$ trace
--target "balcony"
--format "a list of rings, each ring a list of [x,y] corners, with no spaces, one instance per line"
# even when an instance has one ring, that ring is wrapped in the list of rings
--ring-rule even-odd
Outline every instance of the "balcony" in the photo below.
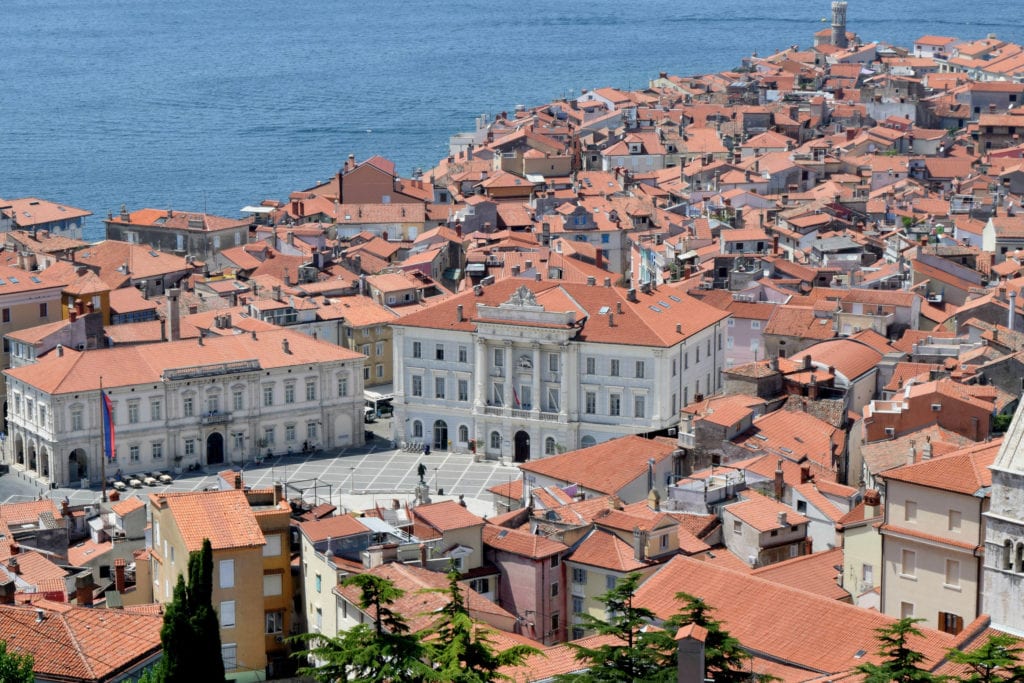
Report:
[[[484,406],[484,413],[491,416],[502,417],[504,416],[504,407],[500,406]]]
[[[511,414],[513,418],[524,419],[530,419],[532,415],[532,411],[528,410],[518,409],[512,409]]]
[[[225,424],[230,421],[230,413],[215,411],[217,412],[208,412],[201,415],[201,425]]]

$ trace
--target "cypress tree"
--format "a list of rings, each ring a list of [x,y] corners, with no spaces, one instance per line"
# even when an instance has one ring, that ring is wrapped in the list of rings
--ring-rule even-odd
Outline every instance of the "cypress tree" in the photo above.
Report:
[[[199,681],[223,681],[225,677],[221,649],[218,617],[212,606],[212,577],[213,571],[212,548],[209,540],[205,539],[201,550],[190,553],[188,565],[189,584],[179,575],[171,602],[165,608],[161,637],[164,655],[162,663],[154,669],[151,678],[156,683],[195,683]]]

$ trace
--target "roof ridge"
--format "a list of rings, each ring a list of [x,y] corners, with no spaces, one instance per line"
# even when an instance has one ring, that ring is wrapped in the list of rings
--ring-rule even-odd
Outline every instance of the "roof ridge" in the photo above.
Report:
[[[81,660],[83,665],[92,678],[97,678],[96,673],[91,663],[89,658],[76,635],[75,630],[71,625],[65,614],[61,613],[54,613],[53,616],[57,617],[64,628],[67,632],[68,636]]]

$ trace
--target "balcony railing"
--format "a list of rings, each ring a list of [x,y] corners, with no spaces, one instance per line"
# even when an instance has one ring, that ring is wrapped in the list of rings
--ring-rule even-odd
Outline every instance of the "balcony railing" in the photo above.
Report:
[[[485,406],[484,409],[485,414],[500,417],[504,416],[504,408],[500,406]]]
[[[220,424],[226,423],[230,421],[230,414],[225,412],[221,412],[208,412],[201,415],[201,424],[205,425]]]

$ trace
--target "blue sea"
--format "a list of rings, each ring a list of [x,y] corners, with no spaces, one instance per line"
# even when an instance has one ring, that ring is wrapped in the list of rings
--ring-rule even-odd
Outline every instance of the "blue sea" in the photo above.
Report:
[[[691,3],[663,0],[518,1],[446,0],[343,2],[331,0],[0,0],[0,197],[39,196],[94,211],[85,236],[98,239],[106,212],[151,206],[237,215],[242,206],[267,198],[283,198],[335,173],[350,152],[360,159],[379,153],[395,161],[404,176],[445,156],[450,135],[473,127],[475,117],[541,103],[597,87],[640,88],[661,71],[688,74],[729,69],[754,50],[762,55],[792,44],[807,46],[830,13],[829,0],[731,0]],[[924,33],[977,38],[990,34],[1024,43],[1024,22],[1006,0],[849,0],[848,27],[865,39],[907,45]]]

